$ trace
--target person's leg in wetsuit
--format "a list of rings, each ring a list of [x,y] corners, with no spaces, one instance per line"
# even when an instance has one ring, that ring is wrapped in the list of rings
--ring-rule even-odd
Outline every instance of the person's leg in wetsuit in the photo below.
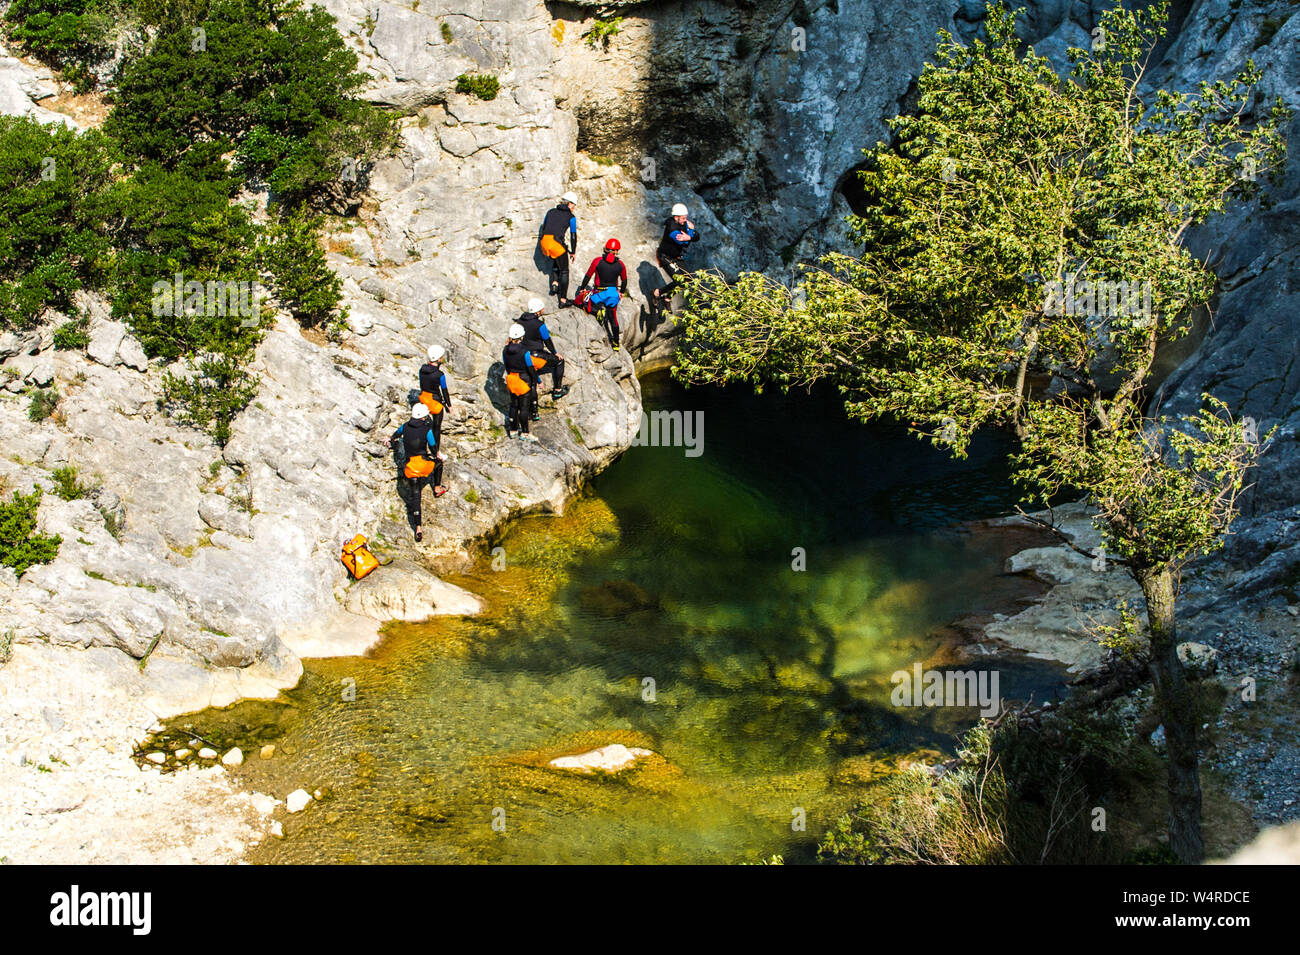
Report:
[[[444,412],[439,412],[438,414],[430,416],[432,430],[434,434],[436,445],[441,448],[441,430],[444,416]]]
[[[620,350],[620,330],[617,317],[617,307],[605,306],[602,310],[602,325],[614,350]]]
[[[569,280],[569,254],[566,252],[552,259],[552,291],[557,297],[557,304],[561,307],[565,307],[569,302],[568,296]]]
[[[529,434],[529,422],[532,405],[536,395],[536,387],[521,395],[511,393],[510,414],[510,420],[507,431],[513,430],[522,435]]]
[[[672,295],[679,286],[682,279],[690,276],[690,272],[684,265],[680,259],[668,259],[661,257],[657,259],[661,268],[669,276],[669,282],[655,293],[654,297],[660,307],[670,306]]]
[[[403,474],[399,474],[398,481],[399,494],[405,503],[409,522],[412,528],[418,528],[422,526],[422,502],[423,490],[429,482],[429,477],[408,478]],[[440,478],[441,468],[440,464],[436,472]]]

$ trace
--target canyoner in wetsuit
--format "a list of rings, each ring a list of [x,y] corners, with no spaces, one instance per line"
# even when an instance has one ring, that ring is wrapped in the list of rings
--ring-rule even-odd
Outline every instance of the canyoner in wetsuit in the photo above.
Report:
[[[568,307],[572,302],[568,299],[569,277],[569,266],[576,251],[577,224],[574,211],[577,201],[576,195],[570,191],[562,196],[558,205],[547,212],[543,221],[540,240],[541,251],[551,260],[551,294],[556,294],[558,307]],[[566,246],[566,232],[569,240]]]
[[[563,385],[564,359],[557,351],[547,326],[541,315],[546,304],[541,298],[532,298],[528,304],[528,311],[520,316],[517,323],[524,331],[522,342],[529,355],[533,366],[539,373],[549,368],[552,379],[552,399],[557,400],[567,394],[569,389]],[[531,402],[531,417],[533,421],[539,420],[538,391],[534,390]]]
[[[532,356],[523,343],[524,329],[519,323],[513,323],[508,332],[509,340],[502,352],[502,360],[506,385],[510,395],[509,413],[506,425],[506,436],[511,438],[511,432],[516,431],[523,440],[537,441],[529,432],[529,416],[539,379],[538,371],[531,360]]]
[[[408,520],[414,531],[415,541],[422,541],[422,497],[424,487],[432,481],[435,497],[440,497],[448,491],[442,483],[443,460],[438,450],[438,440],[434,432],[429,411],[425,404],[417,403],[412,406],[410,419],[398,428],[390,439],[404,462],[398,477],[398,490],[407,508]]]
[[[436,439],[440,444],[442,426],[444,413],[452,409],[446,376],[441,364],[445,356],[445,349],[439,345],[431,345],[427,353],[427,362],[419,368],[419,402],[428,408]]]
[[[670,282],[662,288],[654,291],[652,298],[654,311],[671,306],[671,296],[682,280],[692,274],[683,261],[690,244],[698,240],[700,235],[688,218],[688,209],[684,204],[678,203],[672,207],[672,213],[665,222],[664,232],[657,250],[657,259],[661,269],[667,274]]]
[[[591,294],[589,302],[600,309],[600,319],[614,350],[620,350],[620,331],[617,316],[617,308],[622,296],[627,296],[627,273],[625,265],[618,256],[622,245],[617,238],[610,238],[606,244],[604,253],[593,260],[581,284],[580,290],[585,290],[594,279],[595,289]]]

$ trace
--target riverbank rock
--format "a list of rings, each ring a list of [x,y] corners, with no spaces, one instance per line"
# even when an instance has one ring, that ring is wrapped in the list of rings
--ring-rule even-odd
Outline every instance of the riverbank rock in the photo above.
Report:
[[[1034,515],[1040,520],[1054,519],[1056,527],[1078,547],[1097,556],[1087,558],[1066,545],[1037,547],[1019,552],[1007,560],[1006,572],[1024,574],[1053,585],[1040,600],[1015,615],[998,614],[985,628],[985,636],[1038,658],[1063,662],[1073,674],[1101,665],[1104,653],[1097,639],[1098,627],[1117,623],[1116,601],[1124,600],[1141,607],[1141,590],[1124,570],[1106,562],[1100,549],[1101,537],[1092,522],[1090,509],[1076,502]],[[1030,523],[1018,516],[996,520],[990,523],[1000,526]]]
[[[436,615],[474,615],[481,611],[482,603],[477,597],[462,588],[441,580],[409,561],[400,560],[379,569],[348,587],[344,607],[349,612],[383,622],[396,620],[412,622],[424,620]]]
[[[604,773],[616,773],[631,766],[639,759],[653,755],[652,750],[636,747],[627,747],[622,744],[614,743],[582,754],[558,757],[549,761],[548,765],[554,768],[585,774]]]

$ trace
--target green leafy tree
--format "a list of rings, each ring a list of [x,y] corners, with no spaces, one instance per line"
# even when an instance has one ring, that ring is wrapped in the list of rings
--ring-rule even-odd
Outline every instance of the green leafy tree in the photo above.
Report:
[[[225,175],[221,156],[234,151],[237,170],[248,180],[266,183],[276,201],[293,207],[306,202],[331,211],[348,212],[359,204],[368,166],[397,143],[397,128],[392,115],[353,97],[366,80],[335,28],[333,17],[319,7],[302,8],[296,0],[219,0],[200,11],[178,6],[150,14],[163,22],[148,53],[123,67],[114,111],[105,125],[132,153],[170,169],[185,169],[202,178]]]
[[[4,14],[8,35],[22,45],[23,49],[49,65],[61,69],[80,93],[94,87],[94,81],[90,69],[109,58],[113,51],[115,12],[110,6],[97,0],[12,0]]]
[[[51,562],[57,555],[61,540],[60,536],[39,534],[36,530],[37,514],[42,492],[38,489],[26,495],[15,491],[8,503],[0,499],[0,565],[11,567],[20,578],[32,565]]]
[[[236,184],[230,180],[203,181],[150,163],[114,191],[114,230],[120,249],[115,258],[112,283],[114,315],[128,321],[149,356],[173,360],[210,352],[236,356],[250,355],[261,336],[259,315],[250,316],[229,308],[207,289],[207,282],[256,284],[259,278],[256,248],[258,232],[244,206],[229,201]],[[179,274],[183,283],[200,282],[204,290],[195,302],[188,294],[178,297],[159,292],[159,285],[173,286]]]
[[[319,240],[321,225],[319,217],[300,212],[271,225],[264,236],[261,253],[264,266],[272,274],[272,288],[279,304],[290,311],[303,326],[313,327],[330,323],[342,317],[339,307],[342,295],[342,281],[329,267]]]
[[[115,156],[112,143],[96,131],[77,133],[64,127],[44,125],[28,117],[0,117],[0,327],[27,327],[38,321],[46,308],[69,309],[74,290],[101,285],[109,246],[106,222],[106,204]]]
[[[959,457],[980,425],[1008,426],[1022,439],[1016,474],[1043,502],[1064,489],[1083,492],[1096,507],[1106,550],[1143,588],[1150,631],[1150,670],[1169,745],[1170,845],[1184,862],[1202,858],[1195,700],[1177,657],[1175,601],[1182,564],[1221,545],[1248,470],[1268,438],[1245,429],[1208,395],[1202,413],[1170,422],[1149,407],[1152,368],[1158,346],[1188,333],[1192,309],[1208,301],[1215,276],[1182,245],[1187,231],[1237,197],[1255,193],[1257,174],[1280,166],[1282,105],[1252,127],[1243,120],[1260,74],[1252,65],[1233,78],[1185,92],[1142,92],[1144,58],[1163,31],[1166,7],[1158,3],[1139,13],[1117,8],[1102,15],[1099,45],[1073,52],[1070,76],[1059,77],[1046,60],[1022,49],[1012,12],[1002,5],[989,6],[986,37],[964,47],[945,32],[919,80],[918,113],[893,120],[894,141],[868,151],[865,212],[849,219],[863,250],[857,255],[832,254],[806,270],[794,291],[760,274],[742,274],[734,284],[707,274],[689,284],[677,375],[685,380],[798,386],[826,379],[842,389],[849,414],[864,420],[890,415],[911,422]]]

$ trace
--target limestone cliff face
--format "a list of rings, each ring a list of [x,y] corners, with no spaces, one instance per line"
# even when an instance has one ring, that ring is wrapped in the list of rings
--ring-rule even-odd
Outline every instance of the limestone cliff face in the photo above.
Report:
[[[89,356],[51,350],[51,325],[29,335],[0,336],[9,399],[0,403],[1,477],[16,487],[50,483],[49,471],[70,461],[100,487],[92,501],[44,500],[41,523],[65,540],[58,560],[17,580],[0,572],[0,632],[13,631],[17,642],[112,646],[138,657],[150,647],[220,667],[264,668],[272,682],[293,682],[299,669],[290,647],[313,653],[364,646],[383,617],[473,609],[473,598],[449,588],[432,590],[415,563],[385,568],[385,585],[349,585],[336,556],[342,539],[360,530],[382,536],[396,554],[415,559],[454,555],[515,512],[560,507],[581,481],[628,446],[641,410],[633,362],[656,363],[672,354],[672,320],[650,321],[643,297],[661,283],[652,254],[670,205],[684,200],[707,238],[693,262],[732,273],[746,267],[777,270],[843,241],[844,185],[864,146],[886,134],[885,119],[900,110],[940,27],[968,37],[978,30],[983,5],[965,0],[734,0],[667,0],[594,6],[524,0],[326,1],[373,81],[365,96],[403,112],[403,147],[371,172],[370,196],[357,221],[328,235],[330,262],[344,279],[351,326],[340,345],[309,340],[283,317],[258,352],[261,388],[222,453],[203,436],[177,427],[156,410],[160,374],[93,296],[83,300],[95,337]],[[1285,184],[1268,196],[1275,205],[1239,209],[1195,240],[1220,260],[1225,283],[1213,328],[1166,389],[1178,408],[1209,387],[1266,423],[1297,424],[1296,318],[1294,308],[1296,159],[1293,152]],[[540,446],[522,446],[499,435],[504,398],[495,367],[507,325],[547,283],[535,246],[540,217],[570,187],[580,196],[577,279],[608,236],[621,238],[634,295],[619,311],[629,348],[614,354],[593,319],[571,310],[551,317],[574,391],[539,422]],[[1299,20],[1287,0],[1198,0],[1180,5],[1152,82],[1179,87],[1237,68],[1252,54],[1266,69],[1266,90],[1295,101]],[[421,548],[410,543],[383,438],[401,419],[421,355],[434,341],[447,346],[455,409],[445,425],[450,495],[425,505],[430,529]],[[1295,505],[1294,437],[1270,453],[1257,496],[1257,555],[1268,556],[1290,532],[1278,509]],[[1028,40],[1060,62],[1067,46],[1085,43],[1102,2],[1043,0],[1029,4]],[[49,73],[7,56],[0,60],[0,109],[66,123]],[[18,392],[52,381],[65,396],[57,418],[33,426]],[[496,74],[502,93],[491,102],[454,92],[458,75]],[[616,7],[624,21],[608,43],[588,42],[596,11]],[[104,512],[125,521],[118,538],[107,532]]]

